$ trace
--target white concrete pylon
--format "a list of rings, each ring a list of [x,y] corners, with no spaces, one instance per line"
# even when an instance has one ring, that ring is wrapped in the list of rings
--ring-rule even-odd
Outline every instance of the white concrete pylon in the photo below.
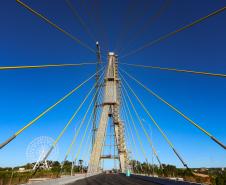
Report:
[[[95,173],[100,171],[100,164],[102,149],[104,144],[109,116],[113,117],[113,121],[115,136],[116,143],[118,151],[120,168],[121,172],[125,172],[128,167],[128,163],[127,152],[125,143],[124,128],[123,122],[121,121],[119,112],[120,108],[120,95],[119,84],[120,82],[118,76],[118,65],[116,56],[113,52],[109,52],[108,57],[108,63],[107,70],[105,75],[104,88],[104,96],[102,104],[102,110],[98,128],[96,134],[96,136],[91,155],[88,169],[88,173]]]

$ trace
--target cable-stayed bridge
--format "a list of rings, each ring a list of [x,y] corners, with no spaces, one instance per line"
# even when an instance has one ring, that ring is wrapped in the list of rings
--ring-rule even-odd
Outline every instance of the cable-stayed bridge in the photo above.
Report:
[[[124,58],[128,57],[178,34],[183,31],[203,22],[210,18],[222,13],[226,10],[225,6],[206,15],[180,28],[147,43],[127,53],[121,53],[124,49],[119,47],[113,52],[103,52],[101,45],[93,35],[82,18],[76,10],[71,1],[65,0],[68,6],[80,23],[87,34],[94,42],[95,48],[87,44],[58,25],[41,13],[35,10],[27,4],[20,0],[16,0],[17,3],[36,16],[74,41],[94,54],[97,58],[96,62],[64,64],[54,64],[21,66],[1,66],[0,71],[5,70],[35,69],[44,68],[67,68],[83,66],[91,66],[96,67],[96,71],[49,107],[42,112],[0,144],[1,151],[16,140],[22,133],[27,131],[34,124],[38,124],[38,120],[40,119],[62,102],[68,98],[93,79],[96,79],[94,83],[87,94],[85,94],[83,99],[78,107],[61,131],[55,139],[51,146],[39,162],[41,163],[46,161],[71,124],[85,104],[91,98],[81,121],[78,125],[74,136],[65,154],[64,159],[61,164],[61,172],[70,154],[73,154],[73,162],[78,160],[84,147],[89,158],[87,174],[94,175],[104,172],[101,164],[104,160],[109,159],[114,161],[113,168],[124,174],[134,173],[135,171],[131,162],[136,159],[140,151],[144,158],[146,163],[150,163],[147,151],[143,143],[143,139],[140,134],[143,134],[149,145],[157,162],[157,167],[161,170],[164,166],[147,128],[140,114],[141,110],[149,119],[148,124],[154,125],[161,135],[163,140],[173,152],[175,156],[181,163],[185,169],[189,169],[189,164],[175,145],[168,134],[160,124],[140,96],[130,83],[135,83],[148,94],[164,104],[184,119],[184,124],[189,124],[197,129],[209,139],[209,142],[213,142],[225,151],[226,147],[224,143],[181,110],[154,91],[144,82],[133,76],[126,68],[130,67],[135,69],[142,68],[153,70],[169,71],[184,74],[189,73],[195,75],[204,75],[210,78],[226,78],[226,74],[208,72],[206,71],[196,71],[188,69],[172,68],[139,64],[133,64],[124,62]],[[144,180],[143,177],[131,176],[132,181],[127,179],[121,175],[115,175],[106,176],[102,174],[94,177],[89,177],[86,184],[99,184],[112,182],[112,184],[122,183],[127,184],[138,184],[163,183],[156,180],[150,179],[150,181]],[[39,170],[40,166],[38,163],[34,170],[34,174]],[[105,147],[110,147],[109,153],[104,153]],[[78,142],[78,147],[74,153],[74,146]],[[83,136],[79,139],[78,137],[79,133]],[[110,144],[106,144],[108,139]],[[164,4],[164,7],[168,4]]]

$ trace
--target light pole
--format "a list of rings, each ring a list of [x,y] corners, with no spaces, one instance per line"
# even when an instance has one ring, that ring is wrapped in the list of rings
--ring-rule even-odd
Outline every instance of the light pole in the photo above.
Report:
[[[71,170],[71,176],[73,176],[74,163],[73,159],[72,161]]]
[[[142,122],[146,124],[147,125],[148,125],[150,132],[150,138],[152,142],[152,145],[154,145],[153,138],[153,133],[151,125],[147,122],[146,123],[145,119],[142,119]],[[152,149],[152,176],[154,176],[154,153]]]

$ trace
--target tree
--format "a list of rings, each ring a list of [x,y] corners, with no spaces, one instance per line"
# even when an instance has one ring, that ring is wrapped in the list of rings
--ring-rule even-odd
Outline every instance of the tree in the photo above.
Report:
[[[226,172],[222,173],[218,173],[217,177],[215,179],[215,184],[218,185],[225,185],[226,183]]]

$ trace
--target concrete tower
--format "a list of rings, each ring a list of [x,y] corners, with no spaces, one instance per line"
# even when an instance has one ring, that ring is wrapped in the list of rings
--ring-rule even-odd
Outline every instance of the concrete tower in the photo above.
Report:
[[[120,118],[119,109],[120,111],[120,86],[119,88],[120,82],[118,76],[118,65],[117,58],[115,54],[109,51],[108,58],[108,64],[105,76],[104,87],[104,96],[102,104],[102,110],[98,128],[96,132],[96,135],[90,160],[88,169],[88,173],[94,173],[100,171],[100,165],[101,155],[106,135],[107,126],[109,117],[112,117],[114,129],[114,135],[117,147],[118,152],[118,156],[121,172],[125,172],[128,167],[128,159],[126,147],[125,143],[124,130],[124,125]]]

